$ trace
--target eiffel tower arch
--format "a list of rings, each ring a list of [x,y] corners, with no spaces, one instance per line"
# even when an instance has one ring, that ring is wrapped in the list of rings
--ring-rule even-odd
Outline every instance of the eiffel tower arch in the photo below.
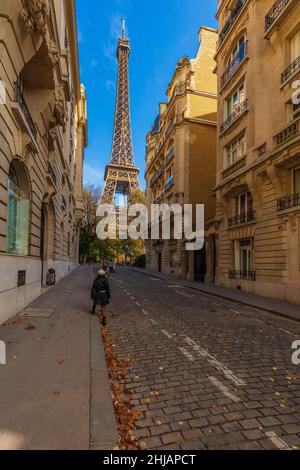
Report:
[[[132,143],[130,112],[129,81],[128,64],[130,52],[130,41],[126,38],[125,31],[125,21],[123,20],[122,38],[119,38],[117,49],[118,67],[118,77],[115,112],[113,141],[110,162],[106,168],[104,180],[105,184],[102,196],[100,202],[102,204],[109,204],[117,206],[126,205],[127,200],[131,193],[140,187],[138,177],[139,173],[139,169],[135,167]]]

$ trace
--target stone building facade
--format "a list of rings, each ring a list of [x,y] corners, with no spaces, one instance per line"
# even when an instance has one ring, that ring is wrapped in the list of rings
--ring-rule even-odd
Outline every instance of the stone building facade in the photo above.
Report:
[[[216,162],[216,155],[217,79],[214,73],[217,32],[209,28],[201,27],[199,34],[199,49],[194,60],[184,56],[178,63],[171,82],[167,90],[167,103],[161,103],[159,109],[159,115],[147,137],[146,161],[147,201],[149,211],[152,204],[205,204],[205,218],[206,222],[214,218],[215,210],[215,203],[212,193],[215,184]],[[211,252],[209,246],[200,251],[187,252],[185,248],[185,240],[174,240],[174,228],[171,223],[171,240],[149,240],[146,244],[147,267],[152,270],[175,274],[184,278],[204,280],[206,276],[211,275],[206,270],[206,254]]]
[[[218,144],[216,198],[216,220],[212,230],[217,238],[217,267],[216,280],[217,284],[288,301],[300,303],[300,105],[292,99],[300,74],[300,2],[296,0],[220,0],[218,4],[219,38],[216,57],[218,82]]]
[[[75,4],[74,0],[0,0],[0,78],[2,86],[2,98],[0,106],[0,324],[17,313],[39,295],[46,282],[49,269],[55,269],[57,281],[69,273],[78,263],[79,232],[83,213],[82,186],[82,170],[84,150],[87,144],[87,124],[85,88],[80,84],[78,58]]]

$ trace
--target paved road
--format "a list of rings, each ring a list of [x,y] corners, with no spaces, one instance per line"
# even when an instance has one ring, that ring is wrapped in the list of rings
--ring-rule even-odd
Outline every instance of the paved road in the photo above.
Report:
[[[143,448],[154,449],[300,449],[300,366],[293,366],[291,359],[293,341],[300,338],[300,325],[291,321],[279,318],[265,312],[188,289],[127,268],[120,268],[111,279],[112,294],[111,315],[109,327],[118,356],[131,358],[131,364],[126,383],[127,388],[132,394],[132,405],[142,413],[135,432]]]

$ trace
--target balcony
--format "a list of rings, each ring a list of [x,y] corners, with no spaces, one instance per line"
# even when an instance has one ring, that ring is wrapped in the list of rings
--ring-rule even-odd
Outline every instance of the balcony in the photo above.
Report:
[[[246,57],[247,47],[247,43],[245,42],[238,52],[233,58],[231,62],[228,66],[221,78],[221,89],[223,89],[227,84],[233,76],[243,62]]]
[[[235,216],[228,219],[228,225],[229,227],[233,227],[241,225],[252,222],[256,219],[255,218],[254,211],[251,209],[245,213],[239,214]]]
[[[299,134],[299,121],[296,121],[291,124],[287,127],[278,133],[274,138],[276,146],[279,146],[284,144],[290,140],[298,134]]]
[[[53,169],[49,161],[48,163],[47,174],[47,178],[50,184],[51,184],[55,187],[56,187],[57,181],[57,179]]]
[[[174,158],[175,154],[174,153],[174,147],[172,147],[168,153],[166,157],[166,165],[170,163]]]
[[[283,14],[294,1],[295,0],[276,0],[274,4],[267,14],[265,18],[265,30],[266,34],[268,34],[274,25],[282,18]]]
[[[246,165],[246,154],[244,157],[238,160],[234,163],[225,169],[222,173],[222,175],[224,179],[230,176]]]
[[[293,208],[298,207],[300,206],[300,193],[299,193],[286,197],[280,198],[277,202],[277,210],[278,212]]]
[[[219,35],[219,46],[221,45],[229,32],[236,21],[248,0],[238,0],[235,6],[225,24]]]
[[[12,108],[23,130],[27,131],[33,140],[36,141],[37,135],[37,129],[32,118],[23,95],[19,86],[16,82],[15,84],[15,100],[12,104]]]
[[[163,173],[164,169],[162,167],[160,170],[156,171],[156,172],[152,178],[151,177],[150,183],[150,187],[153,187]]]
[[[252,271],[242,270],[230,270],[229,273],[229,279],[237,280],[241,280],[256,281],[256,272]]]
[[[300,71],[300,57],[298,57],[293,63],[289,65],[286,70],[282,73],[281,78],[281,83],[283,84],[288,80],[298,71]]]
[[[247,111],[248,107],[248,101],[246,98],[233,112],[224,122],[221,126],[220,131],[221,135],[223,133],[229,128]]]

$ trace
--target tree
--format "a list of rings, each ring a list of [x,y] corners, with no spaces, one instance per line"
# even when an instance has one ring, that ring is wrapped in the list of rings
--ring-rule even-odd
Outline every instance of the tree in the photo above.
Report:
[[[80,235],[80,242],[79,246],[80,254],[80,261],[85,262],[88,260],[93,260],[94,250],[92,250],[92,246],[93,242],[97,239],[96,232],[96,215],[97,205],[100,198],[101,192],[101,188],[91,184],[89,184],[83,188],[83,194],[84,216],[83,222]]]

